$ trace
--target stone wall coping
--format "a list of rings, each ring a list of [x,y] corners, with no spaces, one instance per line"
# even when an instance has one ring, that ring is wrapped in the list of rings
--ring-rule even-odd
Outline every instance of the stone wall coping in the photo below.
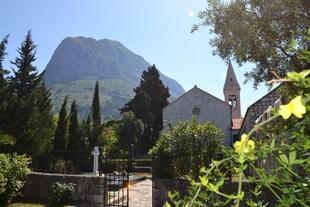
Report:
[[[99,176],[94,174],[88,173],[90,174],[63,174],[53,173],[37,172],[32,171],[30,174],[39,175],[57,176],[62,177],[93,177],[100,178],[98,177],[104,178],[103,174],[102,176]]]

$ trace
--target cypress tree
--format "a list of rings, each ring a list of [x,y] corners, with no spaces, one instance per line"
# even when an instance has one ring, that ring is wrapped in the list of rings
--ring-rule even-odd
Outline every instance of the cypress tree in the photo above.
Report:
[[[62,104],[61,108],[59,112],[59,117],[57,125],[55,132],[55,136],[53,142],[53,150],[62,150],[62,151],[66,149],[68,143],[67,132],[67,126],[68,122],[67,115],[67,111],[66,106],[67,108],[67,103],[68,97],[66,96]]]
[[[99,82],[97,81],[95,86],[93,98],[92,105],[92,115],[93,129],[92,136],[90,140],[90,147],[93,147],[99,144],[98,141],[98,137],[100,136],[101,130],[101,119],[100,106],[99,87]]]
[[[91,122],[91,118],[88,114],[87,120],[85,121],[84,122],[82,130],[83,128],[83,138],[84,138],[86,143],[89,145],[89,140],[91,139],[92,135],[92,127]]]
[[[14,150],[19,153],[25,153],[33,157],[38,157],[44,153],[51,149],[52,139],[54,128],[53,116],[51,112],[52,107],[51,102],[50,93],[46,88],[43,79],[43,73],[39,74],[36,67],[32,64],[36,60],[35,53],[36,46],[32,40],[32,38],[30,30],[27,34],[25,39],[18,51],[19,55],[12,63],[17,68],[13,70],[14,75],[11,79],[10,84],[13,94],[15,98],[14,103],[10,104],[10,120],[8,130],[16,139]]]
[[[69,150],[67,151],[78,151],[80,146],[79,128],[78,125],[78,113],[76,104],[75,100],[74,100],[71,105],[70,113],[69,118],[70,119],[68,133],[69,137],[69,141],[67,149]]]
[[[99,89],[99,82],[97,81],[95,86],[93,98],[92,105],[92,114],[93,124],[96,128],[97,127],[101,125],[101,121],[100,106]]]

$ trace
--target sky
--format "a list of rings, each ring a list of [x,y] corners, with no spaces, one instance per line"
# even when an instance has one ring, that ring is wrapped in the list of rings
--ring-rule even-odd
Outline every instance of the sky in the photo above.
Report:
[[[194,85],[223,100],[223,86],[228,65],[220,58],[212,55],[213,48],[208,44],[212,36],[207,28],[201,28],[198,32],[190,33],[193,24],[198,23],[197,13],[207,7],[206,0],[54,0],[50,1],[34,0],[1,0],[0,39],[9,34],[9,43],[7,47],[8,54],[3,64],[8,70],[12,67],[9,61],[14,60],[17,55],[16,49],[20,46],[28,30],[32,31],[33,39],[37,46],[37,59],[35,64],[40,71],[44,70],[58,44],[65,38],[69,36],[73,37],[80,36],[91,37],[97,39],[102,39],[106,38],[118,41],[135,53],[143,57],[148,62],[156,65],[161,72],[179,82],[186,91],[190,90]],[[240,67],[232,61],[235,72],[241,88],[241,100],[242,114],[244,115],[247,107],[268,92],[268,88],[262,85],[256,90],[252,88],[252,82],[243,85],[245,78],[243,74],[251,69],[254,65],[248,64]]]

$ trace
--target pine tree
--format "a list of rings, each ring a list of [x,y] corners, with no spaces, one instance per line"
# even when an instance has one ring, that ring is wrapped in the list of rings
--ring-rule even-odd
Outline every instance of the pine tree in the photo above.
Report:
[[[59,112],[59,117],[57,125],[55,132],[55,136],[53,142],[53,150],[57,150],[64,151],[66,148],[68,143],[67,132],[68,119],[67,115],[67,111],[66,106],[67,108],[67,103],[68,97],[66,96],[62,104],[61,108]]]
[[[78,112],[75,100],[74,100],[71,105],[70,113],[69,118],[70,119],[68,133],[69,137],[69,141],[67,149],[69,150],[67,151],[78,151],[80,146],[80,142],[78,120]]]
[[[100,107],[99,88],[99,83],[97,80],[95,87],[92,104],[92,113],[93,131],[92,136],[90,140],[90,146],[93,147],[97,145],[98,145],[98,137],[100,136],[101,130],[101,118]]]
[[[19,55],[12,64],[15,65],[14,75],[11,79],[10,83],[10,87],[12,90],[15,101],[8,106],[10,115],[10,118],[7,130],[16,138],[16,143],[13,150],[20,153],[26,153],[34,158],[38,157],[51,149],[52,139],[54,128],[53,116],[51,112],[52,107],[51,102],[50,93],[46,88],[43,79],[43,73],[39,74],[33,63],[36,60],[35,55],[35,46],[32,40],[32,38],[30,30],[27,34],[25,39],[18,51]]]
[[[31,32],[29,31],[26,36],[25,40],[22,44],[18,51],[20,57],[17,57],[14,62],[13,60],[11,63],[16,66],[17,70],[13,70],[15,75],[12,79],[12,83],[18,98],[26,98],[32,93],[33,89],[40,85],[41,82],[43,78],[43,74],[38,75],[37,69],[33,64],[33,63],[36,59],[35,55],[36,51],[35,50],[37,46],[33,43]]]
[[[2,64],[4,60],[5,55],[7,55],[6,50],[6,46],[8,42],[8,36],[4,37],[0,43],[0,88],[1,90],[6,83],[5,75],[8,74],[8,71],[4,69]]]
[[[155,65],[153,65],[148,68],[148,70],[143,72],[139,87],[134,88],[135,96],[121,109],[121,113],[132,111],[137,119],[141,119],[144,125],[144,131],[140,145],[144,148],[140,148],[142,153],[146,153],[154,144],[159,135],[160,130],[163,130],[162,111],[163,108],[169,104],[168,99],[170,96],[168,88],[164,86],[160,78],[160,74]]]
[[[8,71],[4,69],[2,64],[5,56],[7,53],[5,52],[7,43],[8,43],[8,36],[7,36],[3,38],[3,39],[0,43],[0,129],[3,129],[5,124],[7,123],[6,121],[6,117],[8,117],[8,112],[6,111],[8,98],[8,83],[6,78],[5,77],[6,74],[8,74]]]

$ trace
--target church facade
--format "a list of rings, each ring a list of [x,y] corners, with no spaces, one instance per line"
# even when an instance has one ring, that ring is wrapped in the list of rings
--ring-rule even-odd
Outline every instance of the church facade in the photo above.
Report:
[[[195,86],[191,89],[175,100],[163,109],[163,122],[165,126],[168,122],[174,124],[180,121],[190,120],[194,116],[198,122],[203,123],[210,122],[222,130],[224,134],[224,143],[228,145],[232,144],[233,140],[238,138],[240,128],[242,123],[240,97],[240,87],[231,64],[229,61],[226,78],[223,90],[224,96],[225,97],[224,101],[210,94]]]

